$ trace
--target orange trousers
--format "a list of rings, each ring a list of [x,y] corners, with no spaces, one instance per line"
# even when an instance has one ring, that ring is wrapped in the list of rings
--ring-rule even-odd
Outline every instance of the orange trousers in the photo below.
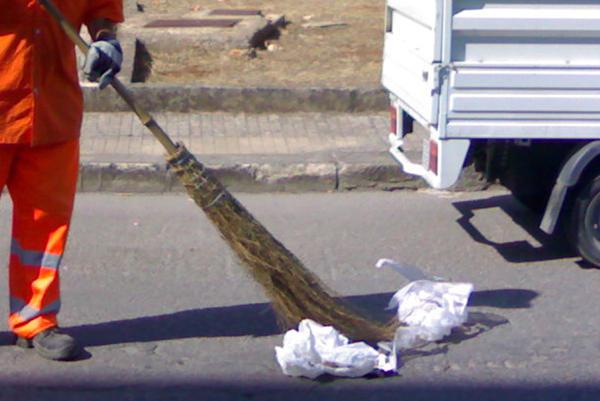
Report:
[[[75,140],[53,145],[34,147],[27,145],[0,145],[0,190],[7,186],[13,205],[13,221],[9,268],[10,311],[9,326],[14,333],[22,337],[31,338],[40,332],[57,325],[57,317],[60,307],[59,266],[64,252],[69,229],[77,183],[79,160],[79,141]]]

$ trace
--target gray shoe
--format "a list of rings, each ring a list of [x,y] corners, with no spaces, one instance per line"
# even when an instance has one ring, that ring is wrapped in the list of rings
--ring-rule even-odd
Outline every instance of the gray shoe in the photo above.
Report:
[[[22,348],[34,348],[39,355],[46,359],[58,361],[64,361],[76,359],[80,352],[80,348],[74,338],[62,332],[56,327],[45,330],[31,339],[27,339],[22,337],[17,337],[15,344]]]

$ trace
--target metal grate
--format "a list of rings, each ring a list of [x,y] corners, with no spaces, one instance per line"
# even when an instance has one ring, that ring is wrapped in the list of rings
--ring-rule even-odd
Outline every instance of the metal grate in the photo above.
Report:
[[[155,20],[150,22],[143,27],[148,28],[195,28],[208,27],[231,28],[238,24],[242,20],[238,19],[164,19],[162,20]]]
[[[238,16],[249,16],[262,15],[261,10],[243,9],[216,9],[210,11],[209,15]]]

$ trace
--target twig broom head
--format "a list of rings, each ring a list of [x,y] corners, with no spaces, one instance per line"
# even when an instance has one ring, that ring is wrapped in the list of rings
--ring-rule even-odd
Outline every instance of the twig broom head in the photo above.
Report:
[[[307,270],[298,258],[288,250],[229,193],[226,189],[183,145],[179,143],[177,153],[167,158],[168,163],[184,185],[189,195],[203,210],[255,280],[261,284],[270,299],[280,321],[285,327],[294,327],[302,320],[308,318],[325,325],[332,325],[351,339],[372,342],[393,339],[395,325],[377,322],[359,314],[348,305],[330,295],[316,275]]]

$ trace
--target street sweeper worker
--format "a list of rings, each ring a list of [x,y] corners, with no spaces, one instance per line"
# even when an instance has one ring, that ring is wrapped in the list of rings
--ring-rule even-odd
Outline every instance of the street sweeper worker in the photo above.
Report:
[[[57,316],[61,304],[59,284],[59,266],[64,252],[71,219],[79,167],[79,137],[83,111],[83,102],[78,77],[74,45],[43,7],[35,0],[0,0],[2,11],[0,15],[0,192],[6,186],[13,205],[13,220],[9,266],[10,307],[9,326],[16,336],[16,345],[34,349],[44,358],[55,360],[67,360],[76,358],[80,350],[76,340],[58,329]],[[115,24],[123,20],[122,0],[54,0],[55,4],[75,27],[86,25],[93,42],[82,69],[89,80],[99,82],[99,87],[105,87],[120,69],[123,54],[115,36]]]

